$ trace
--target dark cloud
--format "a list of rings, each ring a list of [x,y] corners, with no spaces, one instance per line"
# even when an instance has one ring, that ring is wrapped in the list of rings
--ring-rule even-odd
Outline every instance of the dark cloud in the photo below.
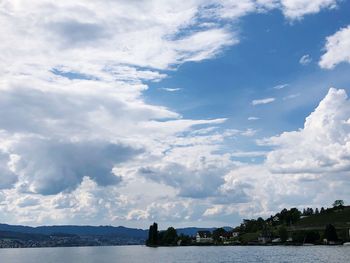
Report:
[[[0,150],[0,189],[11,188],[17,180],[17,178],[16,174],[12,172],[9,168],[10,156]]]
[[[108,143],[101,141],[65,142],[43,139],[30,139],[22,142],[14,147],[14,151],[19,151],[20,159],[16,166],[16,171],[27,180],[27,187],[37,193],[45,195],[54,194],[64,191],[71,191],[77,187],[85,176],[89,177],[99,185],[104,186],[117,184],[121,181],[121,177],[112,173],[112,170],[114,166],[130,159],[141,151],[125,145]]]
[[[109,37],[106,31],[106,27],[102,25],[91,23],[85,23],[73,20],[64,21],[58,22],[53,22],[49,24],[49,28],[56,34],[64,45],[68,47],[70,46],[79,45],[89,44],[104,38]]]
[[[254,187],[252,184],[244,182],[238,182],[233,187],[232,185],[230,189],[225,189],[224,191],[220,191],[220,193],[212,199],[213,203],[216,204],[225,204],[230,205],[228,204],[245,203],[251,201],[251,197],[247,192],[254,189]]]
[[[184,166],[180,164],[174,163],[170,163],[166,165],[161,167],[144,167],[139,169],[139,173],[146,178],[151,180],[171,186],[179,190],[178,195],[182,197],[199,198],[205,198],[210,196],[214,196],[217,194],[219,186],[221,186],[224,182],[223,176],[225,175],[226,169],[221,168],[217,167],[204,167],[200,169],[191,169]]]

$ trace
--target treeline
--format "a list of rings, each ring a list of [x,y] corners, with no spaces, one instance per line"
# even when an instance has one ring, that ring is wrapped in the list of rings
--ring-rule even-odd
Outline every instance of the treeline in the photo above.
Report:
[[[267,225],[274,226],[283,225],[290,226],[295,224],[304,216],[308,216],[321,214],[325,214],[344,209],[344,200],[336,200],[333,204],[333,208],[326,208],[326,210],[323,206],[320,210],[317,207],[314,211],[313,208],[304,208],[302,212],[295,208],[288,209],[284,208],[279,212],[271,216],[265,220],[261,216],[257,219],[244,219],[242,223],[239,228],[240,232],[248,232],[250,233],[265,229]]]
[[[309,207],[303,209],[302,216],[308,216],[322,214],[329,213],[335,210],[340,210],[344,209],[344,201],[342,200],[335,200],[332,208],[327,208],[321,207],[320,209],[316,208],[315,211],[313,208],[309,208]]]
[[[147,247],[148,246],[169,246],[184,245],[188,245],[192,243],[191,237],[182,234],[178,235],[175,228],[171,227],[164,231],[158,231],[158,225],[157,223],[153,223],[149,228],[148,238],[146,242]]]

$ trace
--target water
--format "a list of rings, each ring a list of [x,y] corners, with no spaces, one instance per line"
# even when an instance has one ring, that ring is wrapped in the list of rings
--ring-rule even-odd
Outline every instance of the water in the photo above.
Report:
[[[350,246],[337,246],[283,247],[284,246],[262,247],[249,246],[243,247],[238,246],[230,247],[196,247],[150,248],[143,246],[119,246],[115,247],[97,247],[63,248],[33,248],[11,249],[0,249],[0,263],[108,263],[116,262],[121,263],[140,263],[155,262],[159,263],[163,262],[167,263],[174,262],[211,262],[215,263],[232,262],[268,262],[303,263],[313,262],[336,263],[350,263]]]

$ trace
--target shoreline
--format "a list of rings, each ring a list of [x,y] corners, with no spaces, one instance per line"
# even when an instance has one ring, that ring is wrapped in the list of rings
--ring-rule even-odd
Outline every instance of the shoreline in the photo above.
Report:
[[[286,245],[282,244],[272,245],[257,244],[241,245],[197,245],[175,246],[149,246],[142,244],[131,244],[129,245],[112,245],[90,246],[89,245],[83,246],[53,246],[31,247],[1,247],[0,250],[13,249],[29,249],[50,248],[76,248],[107,247],[138,247],[159,248],[171,248],[192,247],[322,247],[347,247],[347,245],[339,244],[330,245],[318,244],[310,244],[306,245],[300,244],[294,244]]]

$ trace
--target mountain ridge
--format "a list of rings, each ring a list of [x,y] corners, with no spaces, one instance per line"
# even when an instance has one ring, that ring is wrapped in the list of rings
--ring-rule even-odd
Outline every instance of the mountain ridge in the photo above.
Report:
[[[85,225],[51,225],[35,226],[15,225],[0,223],[0,231],[5,232],[11,232],[27,234],[54,235],[52,234],[59,234],[57,233],[84,236],[117,236],[127,238],[147,239],[148,233],[148,229],[132,228],[123,226],[99,225],[101,226]],[[186,227],[182,228],[177,228],[177,233],[186,235],[193,236],[199,231],[207,230],[210,231],[217,229],[217,227]],[[232,227],[225,226],[224,229],[227,230],[232,230]]]

